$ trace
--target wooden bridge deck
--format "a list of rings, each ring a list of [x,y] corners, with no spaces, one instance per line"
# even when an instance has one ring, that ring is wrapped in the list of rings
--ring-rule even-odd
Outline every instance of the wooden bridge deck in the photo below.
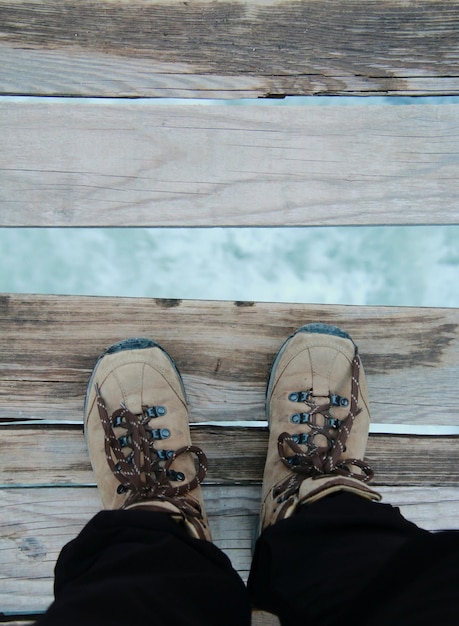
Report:
[[[183,375],[189,401],[193,440],[209,454],[210,467],[204,491],[215,541],[227,552],[236,567],[245,578],[250,567],[252,538],[256,524],[267,436],[264,412],[264,388],[271,361],[282,341],[299,325],[317,320],[340,325],[351,333],[359,344],[369,383],[373,422],[367,457],[377,473],[375,482],[387,501],[401,506],[406,516],[432,530],[454,526],[459,516],[458,438],[456,385],[459,372],[459,310],[445,309],[376,308],[240,302],[211,302],[112,298],[4,295],[0,299],[0,322],[2,329],[2,357],[0,367],[0,472],[2,493],[0,551],[1,566],[0,607],[7,614],[43,611],[52,599],[53,565],[61,547],[74,536],[100,507],[82,431],[82,406],[88,377],[98,355],[111,343],[129,336],[150,336],[159,342],[173,355]],[[447,434],[428,435],[428,425],[442,424]]]
[[[296,225],[459,224],[459,107],[456,103],[395,106],[382,97],[370,106],[350,105],[345,96],[401,96],[459,95],[459,0],[381,0],[377,2],[296,0],[90,0],[0,0],[0,227],[143,226],[279,226]],[[412,520],[429,529],[456,527],[459,514],[458,432],[459,310],[73,297],[2,294],[0,306],[0,621],[23,625],[51,602],[53,566],[60,549],[100,508],[82,432],[82,407],[87,379],[98,355],[112,342],[139,334],[157,339],[174,357],[183,375],[190,403],[193,440],[209,452],[210,469],[204,490],[214,537],[244,577],[248,575],[267,437],[263,406],[265,381],[273,355],[291,331],[310,321],[334,322],[349,331],[358,342],[369,379],[373,421],[367,456],[376,471],[375,485]],[[257,98],[293,96],[337,96],[334,106],[253,106]],[[272,626],[277,619],[266,614],[254,614],[254,624]],[[167,98],[217,99],[185,106]],[[220,103],[245,98],[236,108]]]

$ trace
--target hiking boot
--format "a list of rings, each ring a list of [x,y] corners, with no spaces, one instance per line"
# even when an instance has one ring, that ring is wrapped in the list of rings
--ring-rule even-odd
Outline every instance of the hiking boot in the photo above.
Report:
[[[201,449],[191,444],[186,397],[181,377],[171,357],[156,343],[148,339],[139,338],[126,340],[112,346],[98,359],[89,382],[85,404],[85,433],[91,460],[103,506],[108,509],[131,509],[138,508],[169,513],[186,528],[192,536],[210,541],[211,537],[204,508],[200,485],[206,474],[207,460]]]
[[[262,529],[282,519],[292,516],[298,507],[315,501],[337,491],[347,491],[372,500],[381,500],[380,495],[365,484],[373,477],[373,470],[363,461],[368,435],[370,419],[367,386],[357,347],[348,334],[336,327],[324,324],[309,324],[298,329],[282,346],[274,361],[268,382],[266,402],[267,417],[270,430],[269,444],[264,474],[260,523]]]

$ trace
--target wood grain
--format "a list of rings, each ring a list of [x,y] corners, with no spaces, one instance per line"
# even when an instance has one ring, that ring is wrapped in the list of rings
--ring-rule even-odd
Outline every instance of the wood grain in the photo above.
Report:
[[[323,94],[434,95],[459,94],[458,0],[408,3],[394,0],[370,3],[261,0],[180,2],[175,0],[0,1],[0,94],[124,97],[112,101],[0,99],[1,160],[0,165],[0,226],[122,226],[285,225],[459,223],[457,133],[459,113],[455,106],[304,107],[185,106],[128,100],[133,97],[235,98]],[[263,428],[198,426],[204,420],[263,420],[264,387],[272,358],[289,333],[304,323],[320,320],[344,326],[359,343],[368,375],[375,423],[457,424],[456,384],[459,372],[459,311],[239,303],[3,295],[0,299],[0,486],[2,497],[0,512],[0,607],[22,626],[51,602],[54,564],[60,550],[101,507],[81,430],[63,422],[80,422],[86,382],[97,356],[112,342],[132,335],[152,336],[172,353],[182,371],[189,398],[193,440],[210,454],[210,469],[204,493],[215,543],[226,552],[245,580],[250,569],[252,540],[256,528],[267,435]],[[376,471],[375,486],[410,519],[431,531],[458,526],[459,500],[457,437],[430,437],[371,435],[366,456]],[[254,611],[253,626],[278,626],[277,617]]]
[[[400,0],[371,1],[363,4],[358,0],[301,1],[259,0],[182,2],[178,0],[93,0],[17,0],[13,3],[2,0],[0,7],[1,68],[0,77],[1,92],[11,94],[114,96],[234,97],[297,94],[392,94],[459,93],[459,44],[457,36],[459,4],[456,0],[424,0],[420,2],[404,2]]]
[[[278,618],[274,615],[263,611],[254,610],[252,613],[252,623],[251,621],[252,626],[280,626],[280,622]]]
[[[0,568],[3,577],[0,589],[0,605],[3,611],[18,612],[44,610],[52,599],[53,568],[61,547],[73,538],[90,518],[100,509],[96,488],[36,488],[22,489],[2,489],[2,506],[0,510]],[[259,487],[216,487],[208,486],[203,490],[215,543],[229,555],[234,565],[245,580],[250,566],[252,538],[256,525],[259,506]],[[381,488],[385,501],[401,508],[402,513],[409,519],[431,530],[456,527],[459,513],[459,497],[457,489],[445,488]]]
[[[0,226],[285,226],[306,225],[459,224],[459,141],[459,108],[454,105],[365,106],[248,106],[160,104],[142,100],[41,99],[0,99],[0,133],[3,139],[0,160]]]
[[[278,618],[274,615],[263,611],[255,610],[252,613],[252,620],[251,622],[252,626],[280,626],[280,622]],[[8,621],[6,626],[31,626],[35,623],[31,621]],[[0,612],[0,618],[2,615]]]
[[[0,430],[0,488],[20,486],[94,486],[95,482],[90,463],[85,440],[82,431],[68,428],[2,426]],[[373,484],[377,486],[418,487],[422,486],[459,487],[459,436],[424,436],[370,435],[367,449],[366,458],[375,472]],[[225,427],[217,428],[193,426],[192,431],[192,441],[204,450],[209,460],[209,468],[205,484],[231,485],[238,484],[261,484],[268,442],[268,431],[264,428]]]
[[[173,356],[183,376],[190,406],[191,422],[227,420],[264,420],[264,396],[267,377],[274,355],[290,334],[304,324],[319,321],[336,325],[348,331],[359,346],[368,379],[373,423],[383,423],[455,425],[459,421],[456,389],[459,372],[459,309],[338,306],[271,303],[247,303],[66,296],[4,295],[0,296],[1,349],[0,354],[0,419],[11,422],[31,419],[81,422],[86,385],[95,362],[108,346],[126,337],[145,336],[155,339]]]
[[[245,580],[250,567],[252,537],[256,526],[268,432],[261,428],[199,426],[200,419],[263,419],[263,391],[272,357],[288,334],[303,323],[319,320],[340,325],[348,329],[360,345],[373,395],[375,414],[382,422],[421,423],[457,423],[454,388],[458,367],[458,310],[369,307],[330,307],[306,305],[10,295],[0,297],[0,325],[2,329],[0,372],[1,413],[4,424],[0,431],[0,475],[3,506],[0,511],[0,567],[3,577],[0,593],[0,607],[14,614],[43,611],[52,599],[53,565],[62,546],[74,537],[100,506],[81,427],[65,425],[65,420],[81,421],[81,406],[87,379],[97,356],[110,344],[126,336],[141,335],[153,336],[175,355],[188,389],[193,420],[192,437],[209,455],[210,469],[204,491],[215,541],[228,555]],[[376,472],[374,484],[389,502],[401,507],[408,518],[431,530],[456,526],[459,513],[458,437],[430,437],[371,435],[366,456]],[[253,613],[253,626],[277,626],[279,620],[267,614]],[[426,385],[427,377],[437,384]]]

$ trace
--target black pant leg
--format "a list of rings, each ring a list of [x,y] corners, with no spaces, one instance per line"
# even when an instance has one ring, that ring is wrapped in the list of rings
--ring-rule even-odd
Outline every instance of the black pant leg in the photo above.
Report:
[[[417,585],[426,590],[428,585],[437,590],[434,602],[443,605],[441,611],[446,616],[456,609],[456,601],[451,604],[457,585],[459,533],[448,533],[449,539],[427,532],[404,519],[397,508],[388,505],[371,502],[352,494],[340,493],[299,508],[297,515],[266,529],[257,542],[249,583],[249,591],[255,606],[278,614],[284,626],[351,624],[378,626],[382,624],[424,624],[424,612],[418,608],[429,601],[426,594],[424,603],[419,603]],[[443,556],[439,556],[439,543],[443,544]],[[404,615],[401,621],[390,616]],[[384,613],[386,621],[378,621]],[[448,550],[456,556],[447,557]]]
[[[163,626],[168,625],[181,626],[250,625],[250,604],[245,586],[225,555],[213,543],[192,538],[167,514],[142,510],[103,511],[90,521],[77,538],[63,548],[55,568],[55,600],[44,616],[37,622],[37,626]]]
[[[445,531],[437,533],[431,533],[408,542],[387,563],[367,590],[365,600],[371,610],[366,610],[360,602],[361,622],[357,613],[357,622],[370,626],[387,626],[388,624],[408,626],[431,626],[436,623],[445,626],[457,626],[459,622],[459,531]]]

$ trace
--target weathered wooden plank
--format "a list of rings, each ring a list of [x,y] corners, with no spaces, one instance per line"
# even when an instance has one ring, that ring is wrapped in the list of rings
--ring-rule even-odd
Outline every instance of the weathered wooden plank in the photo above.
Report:
[[[275,615],[262,611],[254,610],[252,614],[252,626],[279,626],[280,624],[279,620]],[[31,621],[8,621],[6,626],[31,626],[35,623]],[[0,618],[2,615],[0,612]]]
[[[267,377],[274,355],[291,332],[303,324],[319,321],[338,325],[348,331],[358,344],[368,377],[373,423],[385,423],[455,425],[459,421],[456,389],[459,372],[459,309],[445,309],[308,305],[306,304],[217,302],[95,297],[4,295],[0,297],[0,326],[2,333],[2,347],[0,357],[0,418],[9,421],[29,419],[81,421],[84,396],[90,373],[99,355],[112,343],[131,336],[146,336],[155,339],[173,356],[183,376],[190,406],[191,422],[222,420],[264,420],[264,396]]]
[[[13,3],[3,0],[0,4],[1,71],[0,88],[2,93],[51,95],[148,96],[168,95],[190,97],[214,95],[219,97],[264,96],[270,94],[381,94],[458,93],[459,47],[457,36],[459,4],[456,0],[409,2],[398,0],[373,1],[363,4],[358,0],[301,1],[259,0],[183,2],[179,0],[117,0],[85,0],[75,3],[70,0],[17,0]]]
[[[227,99],[260,98],[283,95],[292,96],[339,95],[346,96],[439,96],[459,94],[459,77],[452,75],[425,75],[421,69],[413,70],[412,76],[361,76],[336,72],[331,77],[325,74],[281,75],[242,74],[236,75],[201,74],[198,70],[178,64],[157,62],[152,59],[125,57],[94,51],[17,49],[0,44],[0,94],[8,95],[108,97],[203,98]]]
[[[295,225],[459,223],[459,149],[458,145],[459,107],[454,105],[366,106],[250,106],[159,104],[143,100],[6,99],[0,101],[0,133],[3,139],[0,160],[0,226],[156,226]]]
[[[54,563],[62,546],[74,537],[88,520],[100,509],[96,489],[90,488],[2,489],[2,506],[0,510],[0,567],[2,578],[0,589],[0,605],[5,612],[37,611],[45,609],[52,599],[52,584]],[[252,538],[257,521],[260,493],[259,487],[215,487],[207,486],[204,492],[205,499],[215,543],[227,553],[242,576],[246,578],[250,567]],[[459,513],[459,490],[449,488],[381,488],[386,501],[400,507],[403,514],[413,521],[431,530],[456,527]]]
[[[50,428],[25,428],[3,427],[0,431],[0,487],[26,486],[86,486],[95,484],[83,434],[74,430]],[[459,437],[425,436],[370,435],[366,458],[375,471],[374,485],[381,486],[459,486]],[[268,440],[268,433],[266,428],[226,428],[192,427],[192,441],[204,450],[209,460],[209,468],[206,482],[218,484],[247,484],[260,483],[262,479]]]
[[[280,622],[278,618],[273,614],[262,611],[256,610],[252,612],[252,626],[280,626]]]
[[[52,489],[10,489],[2,491],[3,516],[0,512],[0,525],[2,529],[0,540],[0,568],[2,579],[0,587],[0,605],[3,611],[43,610],[51,602],[53,567],[61,547],[75,536],[83,526],[100,508],[96,489]],[[252,538],[255,530],[259,496],[258,491],[253,489],[246,490],[239,488],[235,492],[207,487],[205,491],[206,497],[206,509],[209,514],[214,540],[231,558],[234,565],[246,579],[250,565]]]

